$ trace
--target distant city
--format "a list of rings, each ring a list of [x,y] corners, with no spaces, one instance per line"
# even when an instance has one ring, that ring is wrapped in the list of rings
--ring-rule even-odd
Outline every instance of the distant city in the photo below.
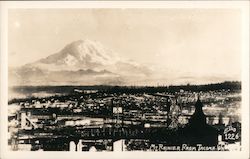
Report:
[[[155,87],[145,86],[106,86],[102,85],[96,86],[24,86],[8,88],[13,92],[23,95],[9,98],[8,115],[8,141],[9,149],[13,151],[241,151],[241,82],[224,82],[215,84],[197,85],[159,86]]]

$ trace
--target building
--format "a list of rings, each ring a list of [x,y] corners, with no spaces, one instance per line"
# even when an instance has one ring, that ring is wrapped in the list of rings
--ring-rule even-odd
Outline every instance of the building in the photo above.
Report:
[[[182,142],[191,146],[197,146],[197,144],[200,144],[204,146],[216,146],[218,143],[218,133],[217,129],[211,126],[206,123],[206,116],[203,111],[202,109],[203,105],[199,98],[195,104],[195,111],[191,117],[188,124],[180,131],[182,138]]]

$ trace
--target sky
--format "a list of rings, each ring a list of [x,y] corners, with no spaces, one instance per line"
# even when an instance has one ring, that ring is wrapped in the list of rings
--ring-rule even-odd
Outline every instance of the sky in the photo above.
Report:
[[[234,9],[10,9],[8,20],[8,44],[9,66],[18,66],[38,60],[60,51],[66,45],[74,41],[87,39],[99,42],[123,58],[130,59],[142,64],[148,65],[155,68],[159,71],[164,70],[172,70],[186,75],[191,74],[205,75],[226,77],[229,76],[236,79],[240,78],[241,66],[241,14],[240,10]]]

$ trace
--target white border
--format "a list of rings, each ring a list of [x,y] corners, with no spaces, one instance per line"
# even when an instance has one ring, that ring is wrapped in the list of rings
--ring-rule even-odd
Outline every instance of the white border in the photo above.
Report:
[[[0,47],[1,51],[0,61],[1,67],[0,71],[1,73],[1,91],[0,104],[1,108],[0,114],[1,118],[0,120],[1,124],[0,131],[1,135],[0,146],[0,157],[4,159],[16,159],[43,158],[50,159],[58,158],[62,159],[77,158],[101,158],[105,159],[116,158],[134,158],[138,159],[161,158],[173,158],[177,159],[182,158],[190,159],[201,158],[217,158],[215,159],[225,158],[229,159],[236,158],[244,159],[249,158],[249,1],[43,1],[29,2],[25,1],[19,2],[15,1],[6,2],[0,1],[0,13],[1,17],[0,21],[1,27]],[[239,8],[242,12],[242,86],[242,151],[238,152],[118,152],[99,152],[95,153],[91,152],[15,152],[7,150],[7,112],[8,90],[7,70],[8,68],[8,49],[7,45],[8,37],[7,33],[8,29],[7,22],[8,18],[8,14],[7,12],[9,8]]]

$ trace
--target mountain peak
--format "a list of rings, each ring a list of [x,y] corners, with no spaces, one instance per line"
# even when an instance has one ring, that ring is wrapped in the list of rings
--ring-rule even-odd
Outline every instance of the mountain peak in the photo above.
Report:
[[[83,68],[84,69],[96,69],[101,68],[104,66],[111,65],[117,62],[119,59],[113,52],[105,47],[100,43],[96,41],[92,41],[87,39],[85,40],[78,40],[71,43],[67,45],[60,51],[36,62],[37,63],[46,67],[46,65],[50,65],[57,66],[52,68],[64,68],[70,70],[74,70]]]
[[[70,55],[76,58],[81,61],[85,59],[90,60],[94,61],[92,62],[97,62],[106,63],[112,61],[112,51],[111,51],[106,48],[101,44],[99,42],[93,41],[87,39],[85,40],[81,40],[75,41],[69,44],[63,48],[61,52],[63,56],[64,55]]]

